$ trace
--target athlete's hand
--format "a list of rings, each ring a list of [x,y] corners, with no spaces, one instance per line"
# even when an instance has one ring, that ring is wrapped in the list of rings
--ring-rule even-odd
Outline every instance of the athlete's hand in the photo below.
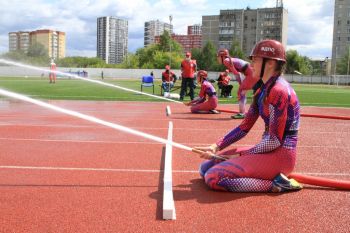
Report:
[[[200,158],[206,159],[210,160],[208,159],[214,159],[212,158],[216,155],[210,151],[205,151],[194,148],[192,148],[192,151],[200,155]],[[201,148],[203,148],[202,146]]]
[[[200,153],[200,158],[207,159],[208,160],[213,158],[214,155],[215,154],[209,151],[204,151]]]
[[[208,151],[213,153],[214,154],[219,150],[218,146],[215,144],[213,144],[209,146],[199,147],[194,147],[194,149],[200,150],[205,152]]]

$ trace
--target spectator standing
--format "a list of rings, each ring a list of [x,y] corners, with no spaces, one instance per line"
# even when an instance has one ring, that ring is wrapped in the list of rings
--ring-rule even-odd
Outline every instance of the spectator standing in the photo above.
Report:
[[[182,78],[180,96],[180,101],[183,101],[184,97],[187,92],[187,87],[189,87],[189,94],[192,101],[194,98],[194,90],[196,86],[195,81],[195,73],[197,68],[196,61],[191,59],[191,54],[190,52],[186,52],[186,58],[182,61],[181,66],[181,74]]]
[[[55,83],[56,81],[56,64],[55,64],[53,59],[52,58],[50,65],[50,70],[49,79],[49,83]]]

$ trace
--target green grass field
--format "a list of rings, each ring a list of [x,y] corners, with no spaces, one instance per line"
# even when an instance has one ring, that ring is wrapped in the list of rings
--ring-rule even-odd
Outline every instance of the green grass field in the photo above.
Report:
[[[151,97],[118,89],[80,80],[70,79],[58,79],[56,84],[49,84],[48,79],[38,78],[8,77],[0,77],[0,88],[30,96],[39,99],[51,99],[74,100],[99,100],[122,101],[165,101]],[[350,87],[346,86],[319,85],[301,84],[292,84],[298,95],[301,105],[307,106],[350,107]],[[123,87],[135,90],[140,92],[140,80],[130,79],[129,80],[123,79],[119,80],[103,80],[106,82]],[[236,98],[229,99],[225,98],[220,98],[220,104],[231,103],[237,103]],[[156,80],[155,87],[155,95],[160,96],[160,80]],[[147,87],[143,90],[148,93],[152,94],[152,88]],[[237,90],[237,84],[235,84],[232,93],[234,97]],[[251,91],[248,94],[248,103],[251,98]],[[195,88],[197,93],[199,88]]]

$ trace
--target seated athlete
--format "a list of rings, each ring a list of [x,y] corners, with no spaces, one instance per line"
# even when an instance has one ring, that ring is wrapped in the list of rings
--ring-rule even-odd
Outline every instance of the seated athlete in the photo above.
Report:
[[[283,46],[280,42],[273,40],[264,40],[257,43],[252,51],[251,55],[254,77],[260,77],[262,84],[255,93],[253,101],[245,118],[240,125],[229,132],[215,143],[206,147],[195,147],[195,149],[203,151],[201,157],[209,160],[202,163],[200,167],[200,174],[204,179],[207,185],[214,190],[237,192],[280,192],[298,190],[302,188],[300,184],[293,179],[289,179],[285,176],[292,172],[295,166],[300,114],[299,115],[300,108],[297,96],[290,84],[281,76],[286,60],[285,50]],[[228,159],[224,161],[212,157],[218,152],[222,150],[246,136],[260,116],[265,124],[265,129],[263,133],[261,141],[251,148],[235,148],[217,154]]]
[[[231,98],[231,92],[233,87],[234,86],[230,84],[231,77],[229,75],[229,70],[227,69],[223,72],[221,72],[217,81],[218,81],[218,86],[221,90],[221,97],[227,97]]]
[[[207,72],[203,70],[199,70],[197,74],[197,81],[200,86],[201,84],[201,89],[198,97],[191,101],[187,103],[183,103],[187,106],[191,106],[191,112],[194,113],[213,113],[215,114],[220,113],[214,109],[218,106],[218,98],[217,98],[215,89],[211,83],[207,80],[207,76],[208,76]]]
[[[170,66],[168,65],[165,66],[165,70],[166,71],[162,72],[162,87],[165,93],[166,92],[170,92],[170,91],[173,87],[177,79],[177,78],[174,72],[170,71]]]

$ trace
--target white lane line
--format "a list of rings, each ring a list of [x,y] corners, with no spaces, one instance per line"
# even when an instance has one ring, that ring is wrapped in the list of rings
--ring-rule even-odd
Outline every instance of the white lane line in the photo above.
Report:
[[[85,140],[69,140],[51,139],[33,139],[27,138],[29,139],[21,138],[0,138],[0,140],[9,141],[29,141],[48,142],[58,142],[77,143],[110,143],[117,144],[115,143],[122,144],[159,144],[159,145],[163,143],[151,142],[142,142],[136,141],[132,142],[128,141],[122,142],[124,141],[103,141]]]
[[[94,171],[101,172],[126,172],[155,173],[159,173],[164,172],[164,170],[154,169],[126,169],[104,168],[99,168],[67,167],[57,167],[35,166],[21,166],[1,165],[0,169],[17,170],[41,170],[62,171],[87,171],[96,172]],[[306,175],[321,176],[337,176],[350,177],[350,173],[340,173],[318,172],[309,172],[295,171],[293,172]],[[198,173],[198,170],[172,170],[172,173]]]
[[[49,170],[56,171],[54,170],[73,171],[93,171],[112,172],[135,172],[154,173],[158,173],[163,171],[159,170],[152,170],[144,169],[124,169],[104,168],[83,168],[63,167],[54,167],[36,166],[0,166],[0,169],[12,169],[31,170]]]
[[[49,142],[57,142],[78,143],[100,143],[111,144],[109,143],[118,144],[145,144],[156,145],[161,144],[163,143],[153,142],[149,142],[129,141],[110,141],[82,140],[74,140],[54,139],[43,139],[23,138],[10,138],[0,137],[0,142],[1,140],[6,141],[28,141]],[[349,150],[350,148],[349,146],[333,146],[318,145],[314,146],[298,146],[298,148],[318,148],[337,149],[342,149]],[[202,146],[205,144],[201,143],[187,143],[181,142],[179,143],[184,145],[191,146]],[[236,144],[237,147],[251,147],[255,145],[241,144]]]

